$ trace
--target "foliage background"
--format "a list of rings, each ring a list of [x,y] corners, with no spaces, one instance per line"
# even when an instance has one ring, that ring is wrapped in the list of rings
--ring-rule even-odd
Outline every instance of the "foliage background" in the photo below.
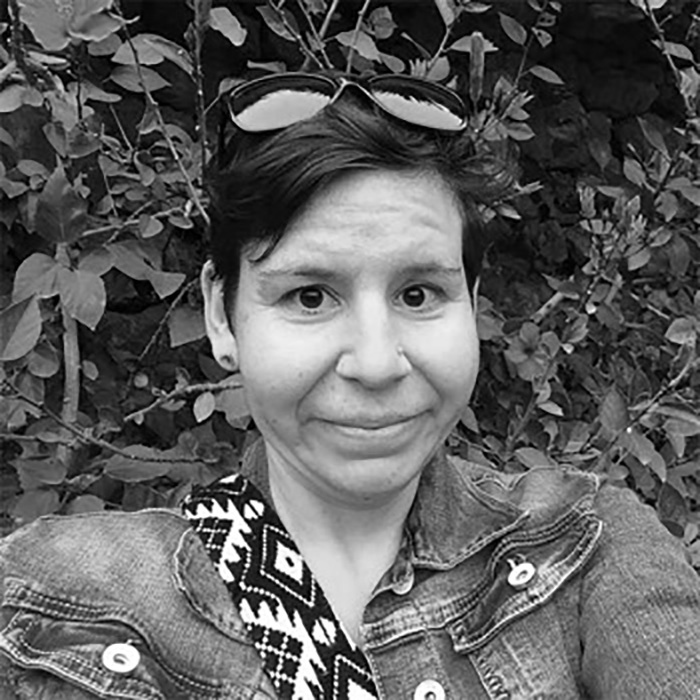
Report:
[[[453,85],[473,104],[469,128],[479,148],[517,147],[522,168],[521,191],[487,211],[490,240],[480,302],[482,372],[472,405],[448,443],[454,453],[513,472],[539,465],[569,465],[597,471],[633,488],[686,545],[693,564],[700,569],[700,370],[696,350],[700,325],[700,72],[700,12],[696,0],[626,0],[587,3],[540,0],[361,3],[333,0],[268,0],[267,4],[178,0],[165,3],[152,0],[10,0],[0,19],[0,377],[0,517],[4,533],[43,514],[175,505],[193,483],[206,482],[229,470],[254,434],[236,376],[226,377],[211,358],[202,323],[197,278],[206,250],[206,203],[203,193],[203,165],[214,151],[221,122],[220,95],[242,78],[277,70],[329,66],[364,71],[408,72]]]

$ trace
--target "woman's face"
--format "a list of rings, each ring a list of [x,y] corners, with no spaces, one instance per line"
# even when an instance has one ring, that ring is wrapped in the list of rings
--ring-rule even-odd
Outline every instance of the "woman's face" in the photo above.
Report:
[[[224,317],[220,282],[205,283],[207,325],[216,357],[237,358],[250,411],[265,440],[271,469],[281,469],[314,491],[343,502],[369,501],[393,495],[412,484],[455,424],[470,397],[478,370],[478,343],[474,313],[462,264],[462,217],[453,196],[438,179],[385,172],[360,172],[343,176],[313,201],[268,258],[259,263],[243,259],[231,326]]]

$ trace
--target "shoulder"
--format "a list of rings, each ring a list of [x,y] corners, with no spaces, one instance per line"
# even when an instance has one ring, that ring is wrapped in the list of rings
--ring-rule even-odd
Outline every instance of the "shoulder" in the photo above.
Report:
[[[461,478],[465,486],[481,499],[486,499],[500,503],[527,515],[529,522],[534,524],[555,520],[568,514],[574,509],[582,513],[591,511],[601,486],[601,479],[595,475],[571,468],[547,467],[535,468],[523,473],[506,473],[449,455],[448,462]]]
[[[57,584],[67,590],[76,587],[82,590],[87,586],[102,584],[108,580],[121,579],[125,576],[142,579],[167,566],[189,526],[187,520],[175,510],[151,509],[132,513],[116,512],[104,512],[65,516],[47,516],[23,527],[0,541],[0,578],[28,580]]]

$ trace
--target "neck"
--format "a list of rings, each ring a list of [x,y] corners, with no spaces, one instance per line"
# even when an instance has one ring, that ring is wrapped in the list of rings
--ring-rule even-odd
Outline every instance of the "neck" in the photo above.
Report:
[[[417,490],[418,478],[399,492],[369,501],[361,499],[355,501],[335,497],[327,491],[302,480],[299,474],[268,451],[269,479],[271,495],[279,517],[291,535],[349,635],[360,644],[360,630],[363,612],[381,578],[395,561],[402,542],[404,524]]]
[[[404,523],[414,499],[418,483],[417,479],[397,493],[385,494],[369,501],[362,499],[343,499],[304,480],[292,469],[283,464],[272,454],[268,454],[270,492],[278,515],[302,551],[305,547],[322,548],[331,547],[355,559],[362,558],[363,551],[367,548],[395,545],[394,555],[401,541]]]

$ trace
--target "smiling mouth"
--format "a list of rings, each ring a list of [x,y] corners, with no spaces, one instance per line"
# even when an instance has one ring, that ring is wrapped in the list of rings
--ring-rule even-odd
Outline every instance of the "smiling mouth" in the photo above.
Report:
[[[399,428],[409,423],[417,418],[419,414],[402,417],[389,417],[373,420],[350,421],[340,420],[336,421],[332,420],[324,421],[337,428],[343,430],[354,431],[379,432]]]

